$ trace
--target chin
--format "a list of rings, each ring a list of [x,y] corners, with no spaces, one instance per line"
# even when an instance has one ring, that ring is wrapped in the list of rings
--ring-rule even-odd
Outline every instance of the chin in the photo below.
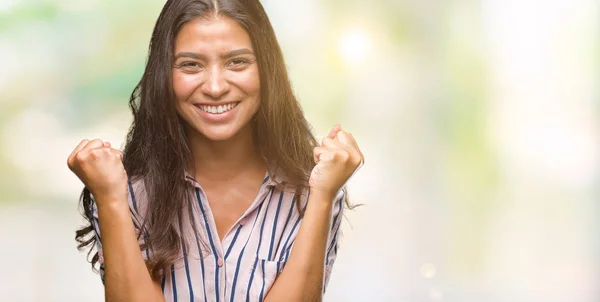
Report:
[[[209,140],[214,141],[225,141],[230,139],[234,137],[239,130],[239,128],[237,132],[233,127],[229,126],[224,126],[204,125],[199,127],[195,127],[197,132]]]
[[[211,132],[203,132],[202,135],[211,141],[226,141],[233,137],[234,136],[228,133],[221,133],[215,132],[209,131]]]

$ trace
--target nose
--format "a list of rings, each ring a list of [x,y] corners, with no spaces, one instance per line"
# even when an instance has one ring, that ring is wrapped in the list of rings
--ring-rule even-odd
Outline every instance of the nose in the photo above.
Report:
[[[218,99],[224,96],[229,90],[229,84],[225,76],[224,71],[217,67],[218,68],[213,68],[207,73],[207,77],[203,84],[201,88],[203,93],[207,96],[213,99]]]

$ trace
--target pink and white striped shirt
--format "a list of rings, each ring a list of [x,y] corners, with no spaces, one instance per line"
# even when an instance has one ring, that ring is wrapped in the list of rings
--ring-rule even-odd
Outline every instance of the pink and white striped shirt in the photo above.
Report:
[[[182,249],[179,259],[162,275],[162,289],[166,301],[262,301],[274,282],[278,274],[283,270],[288,259],[302,220],[294,202],[294,189],[287,187],[281,190],[275,186],[276,182],[267,173],[255,200],[224,237],[222,243],[219,239],[215,222],[206,195],[200,185],[186,172],[186,177],[194,203],[193,209],[185,209],[192,211],[191,219],[187,216],[181,218],[180,227],[182,237],[187,243],[188,250]],[[332,212],[332,222],[326,250],[325,273],[325,286],[327,285],[331,269],[336,257],[344,204],[345,188],[336,195]],[[147,202],[142,180],[129,184],[129,202],[135,226],[141,225]],[[93,217],[92,223],[97,235],[97,248],[101,253],[102,247],[95,202],[92,209]],[[308,200],[308,191],[301,195],[301,208],[305,207]],[[104,264],[100,257],[100,274],[104,281]],[[152,251],[146,250],[141,253],[146,260]],[[191,223],[195,223],[198,234],[192,231]]]

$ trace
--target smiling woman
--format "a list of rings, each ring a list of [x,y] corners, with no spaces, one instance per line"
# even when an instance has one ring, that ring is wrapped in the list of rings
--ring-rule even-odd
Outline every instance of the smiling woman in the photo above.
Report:
[[[81,198],[83,211],[90,224],[76,233],[80,249],[89,248],[98,250],[92,259],[92,267],[99,263],[107,301],[319,301],[324,292],[337,251],[343,207],[348,204],[344,185],[363,161],[363,157],[353,136],[336,125],[322,142],[318,145],[291,89],[280,48],[269,20],[258,1],[230,1],[168,0],[161,12],[152,35],[146,69],[130,100],[134,120],[123,153],[100,139],[82,141],[69,156],[68,165],[85,185]]]

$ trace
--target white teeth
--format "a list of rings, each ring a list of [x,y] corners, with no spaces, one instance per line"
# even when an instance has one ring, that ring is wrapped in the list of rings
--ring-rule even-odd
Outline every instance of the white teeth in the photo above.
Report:
[[[200,105],[199,108],[201,108],[203,111],[208,112],[214,114],[220,114],[228,111],[232,109],[237,106],[237,103],[230,103],[226,105],[212,106]]]

